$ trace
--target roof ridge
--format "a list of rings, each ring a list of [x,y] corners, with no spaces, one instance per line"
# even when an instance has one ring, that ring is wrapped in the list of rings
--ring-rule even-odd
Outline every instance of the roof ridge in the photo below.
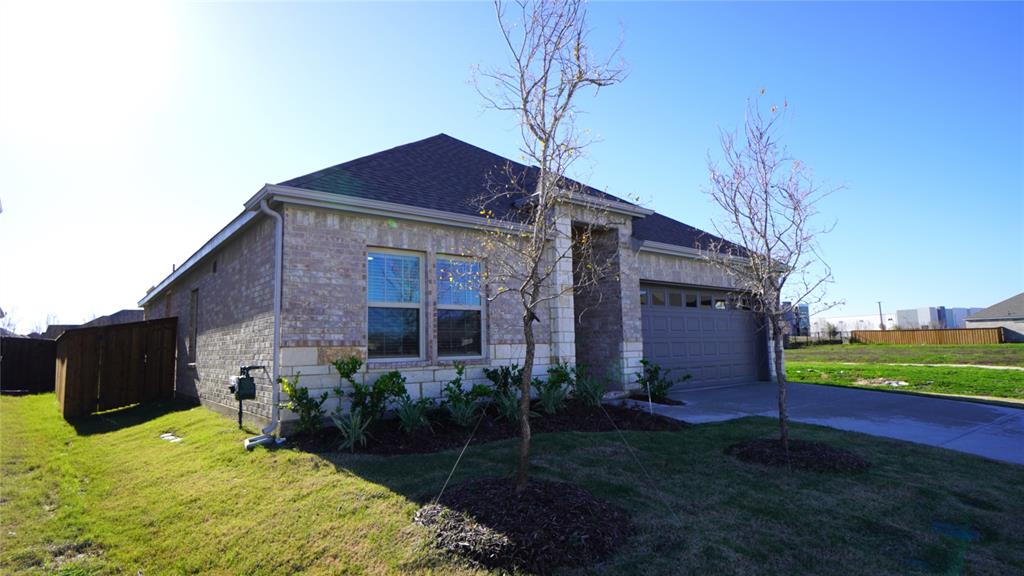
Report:
[[[461,142],[461,140],[456,139],[445,133],[442,132],[437,134],[411,142],[405,143],[358,157],[309,173],[283,181],[277,184],[281,186],[300,186],[318,178],[332,171],[366,159],[417,145],[432,140],[444,137]],[[464,144],[472,145],[464,142]]]

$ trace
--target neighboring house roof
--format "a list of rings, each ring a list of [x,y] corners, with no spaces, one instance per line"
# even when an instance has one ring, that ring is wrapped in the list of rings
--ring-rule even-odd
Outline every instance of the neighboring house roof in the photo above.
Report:
[[[1024,319],[1024,292],[1016,295],[982,310],[968,317],[966,321],[997,320]]]
[[[144,311],[141,309],[124,309],[112,314],[96,318],[80,326],[81,327],[94,327],[128,323],[144,321]]]
[[[503,191],[519,192],[488,205],[498,218],[504,217],[512,211],[523,190],[532,190],[537,180],[538,168],[524,165],[442,133],[425,139],[366,156],[279,183],[279,185],[358,197],[470,215],[479,215],[482,198],[492,198]],[[634,238],[690,248],[706,248],[709,241],[718,237],[663,215],[655,213],[634,222]],[[581,192],[598,198],[633,204],[627,201],[591,187],[579,184]]]

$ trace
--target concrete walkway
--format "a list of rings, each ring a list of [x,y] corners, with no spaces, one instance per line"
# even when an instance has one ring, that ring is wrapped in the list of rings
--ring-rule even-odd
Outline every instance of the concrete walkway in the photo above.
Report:
[[[935,446],[1018,464],[1024,464],[1024,409],[913,395],[819,385],[789,383],[789,408],[791,420]],[[679,388],[670,392],[670,397],[688,403],[684,406],[655,406],[656,413],[695,424],[728,420],[752,415],[777,417],[777,387],[767,381],[728,386],[696,388]]]

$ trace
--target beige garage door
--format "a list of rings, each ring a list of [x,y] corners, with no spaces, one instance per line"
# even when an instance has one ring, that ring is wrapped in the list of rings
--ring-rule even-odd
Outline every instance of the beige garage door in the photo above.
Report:
[[[755,314],[745,309],[745,301],[726,292],[694,287],[641,284],[641,306],[645,358],[673,371],[673,375],[691,374],[691,379],[681,385],[687,387],[717,384],[725,384],[762,379],[765,375],[765,335]]]

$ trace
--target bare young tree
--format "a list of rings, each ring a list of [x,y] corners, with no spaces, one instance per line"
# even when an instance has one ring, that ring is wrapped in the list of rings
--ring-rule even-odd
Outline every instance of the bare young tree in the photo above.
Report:
[[[582,0],[540,1],[495,2],[496,18],[510,58],[509,67],[479,74],[475,85],[490,108],[515,113],[521,131],[520,151],[528,167],[512,164],[490,175],[490,194],[480,200],[480,213],[489,219],[482,248],[486,256],[485,282],[491,287],[488,298],[510,295],[520,303],[525,356],[520,385],[520,441],[515,489],[520,494],[528,481],[530,445],[530,390],[536,350],[534,327],[542,308],[560,298],[570,297],[575,289],[595,284],[609,269],[607,262],[594,257],[596,241],[610,221],[603,207],[609,200],[564,175],[592,141],[576,124],[578,95],[620,82],[625,72],[607,60],[594,59],[587,42],[586,11]]]
[[[772,339],[773,369],[778,385],[778,405],[781,443],[788,450],[787,388],[783,362],[783,328],[786,316],[802,303],[829,308],[823,301],[826,285],[832,281],[831,269],[821,257],[817,239],[834,227],[815,225],[818,203],[831,192],[815,184],[808,168],[801,162],[790,157],[777,138],[778,127],[789,104],[770,106],[766,115],[761,108],[760,96],[748,102],[744,127],[741,135],[725,131],[721,133],[722,165],[709,158],[710,186],[707,193],[723,214],[714,224],[717,234],[723,239],[705,243],[704,257],[734,280],[736,287],[748,295],[752,310],[764,316]]]

